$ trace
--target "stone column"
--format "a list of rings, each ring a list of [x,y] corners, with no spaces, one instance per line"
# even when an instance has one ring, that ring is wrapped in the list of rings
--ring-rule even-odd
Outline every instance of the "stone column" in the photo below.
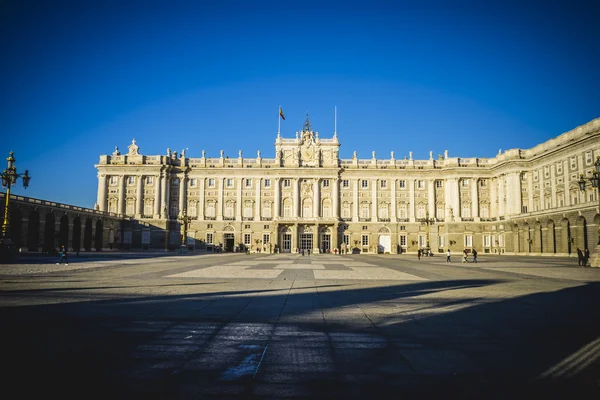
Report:
[[[494,218],[498,217],[497,202],[498,198],[497,189],[497,180],[496,178],[492,178],[491,180],[490,178],[490,217]]]
[[[313,182],[313,201],[314,205],[313,210],[314,214],[313,215],[314,218],[319,218],[320,216],[320,180],[319,178],[315,178]]]
[[[555,165],[553,164],[548,168],[550,168],[550,172],[551,192],[551,207],[556,209],[557,205],[557,201],[556,178]]]
[[[545,206],[544,187],[544,179],[543,168],[540,168],[538,171],[539,192],[539,200],[540,198],[539,207],[539,211],[545,210]]]
[[[165,214],[167,219],[170,219],[170,189],[171,181],[170,172],[165,171],[164,190],[164,202],[166,210]]]
[[[261,217],[261,194],[262,178],[258,178],[254,180],[256,185],[255,192],[255,220],[256,220],[260,221]]]
[[[143,204],[144,200],[143,185],[143,181],[144,175],[140,175],[136,177],[138,181],[137,182],[136,208],[136,218],[140,218],[143,214]]]
[[[239,178],[238,181],[238,185],[236,199],[236,204],[235,217],[237,221],[242,221],[242,187],[244,182],[244,178]]]
[[[98,209],[103,212],[107,211],[107,176],[104,174],[98,173],[98,184],[97,201]]]
[[[378,179],[373,179],[372,182],[371,194],[372,200],[372,211],[371,209],[372,219],[370,219],[374,222],[378,222],[378,214],[377,187]]]
[[[508,215],[516,215],[520,214],[522,201],[521,200],[522,194],[521,190],[521,186],[519,176],[519,172],[513,172],[507,175],[507,190],[506,194],[507,198],[507,211],[506,209]]]
[[[125,206],[126,178],[124,175],[120,175],[119,178],[119,199],[118,210],[119,214],[124,215],[126,210]]]
[[[431,180],[428,180],[428,207],[429,217],[431,218],[435,217],[436,213],[435,206],[435,188],[434,186],[435,182],[433,179],[429,179]]]
[[[530,172],[527,173],[528,187],[528,212],[533,212],[534,204],[534,199],[533,194],[534,196],[533,189],[533,174]]]
[[[359,219],[359,191],[360,179],[356,179],[354,183],[353,194],[353,213],[352,218],[353,222],[357,222]]]
[[[565,203],[564,201],[565,206],[570,206],[571,204],[570,191],[570,182],[569,165],[569,161],[565,160],[563,164],[564,188]]]
[[[414,178],[412,178],[408,180],[409,186],[409,203],[410,201],[409,208],[409,216],[408,216],[411,222],[415,222],[415,182]]]
[[[498,178],[498,216],[500,217],[504,217],[505,215],[505,176],[501,174]]]
[[[187,206],[186,202],[187,194],[187,177],[188,176],[184,175],[180,177],[179,194],[179,208],[179,214],[182,215],[185,209],[187,214]]]
[[[293,204],[293,217],[295,218],[299,217],[300,201],[299,185],[300,181],[298,178],[293,178],[293,195],[294,199]]]
[[[339,204],[339,195],[340,187],[339,189],[340,181],[338,178],[334,178],[333,181],[332,195],[333,199],[333,212],[332,216],[337,219],[340,215]]]
[[[219,178],[218,180],[219,184],[218,193],[218,201],[216,213],[217,213],[216,217],[218,221],[222,221],[223,220],[224,198],[224,189],[225,179],[227,178]]]
[[[160,172],[158,175],[154,176],[155,182],[155,189],[154,212],[154,218],[158,220],[161,216],[161,203],[162,179],[162,175]]]
[[[205,190],[206,180],[207,179],[203,178],[199,180],[199,202],[197,211],[198,213],[198,219],[200,220],[204,220],[205,204]]]
[[[446,210],[446,215],[445,220],[451,222],[455,218],[460,215],[460,200],[458,182],[458,178],[450,178],[446,180],[445,196]],[[452,212],[449,212],[451,208]]]
[[[397,216],[397,201],[396,194],[397,184],[397,180],[395,179],[391,181],[392,185],[391,196],[391,222],[396,222]]]
[[[274,218],[276,218],[280,217],[281,199],[281,195],[280,178],[275,178],[274,180],[275,186],[275,190],[274,211]]]
[[[478,179],[474,177],[470,179],[472,180],[471,194],[471,200],[472,204],[471,206],[472,210],[472,214],[471,216],[478,219],[479,218],[479,214],[478,191]]]

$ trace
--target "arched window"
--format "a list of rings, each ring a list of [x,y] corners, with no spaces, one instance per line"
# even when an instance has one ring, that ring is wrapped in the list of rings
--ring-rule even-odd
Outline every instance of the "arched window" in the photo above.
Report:
[[[251,201],[245,201],[244,204],[243,213],[243,217],[246,218],[251,218],[253,215],[253,202]]]
[[[209,217],[213,218],[216,217],[216,204],[214,200],[210,200],[207,202],[206,209],[206,216]]]

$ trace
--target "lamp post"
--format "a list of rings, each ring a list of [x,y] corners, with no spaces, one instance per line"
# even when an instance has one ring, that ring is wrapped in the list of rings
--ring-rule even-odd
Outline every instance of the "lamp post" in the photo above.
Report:
[[[597,192],[597,197],[599,201],[599,207],[600,205],[600,156],[597,156],[596,162],[594,163],[595,169],[592,174],[592,178],[588,178],[581,174],[578,183],[581,191],[585,191],[586,185],[586,181],[590,181],[593,188],[596,188]],[[595,249],[590,261],[590,265],[593,267],[600,267],[600,227],[598,230],[598,241]]]
[[[185,208],[180,215],[179,215],[177,219],[181,221],[183,230],[182,237],[181,251],[182,253],[186,253],[188,248],[187,247],[187,230],[190,219],[187,215],[187,211]]]
[[[429,255],[430,251],[430,225],[431,225],[435,223],[435,218],[431,218],[429,217],[429,213],[427,210],[425,218],[418,219],[421,223],[426,225],[426,255]]]
[[[21,177],[24,188],[28,187],[31,177],[26,169],[24,174],[18,174],[16,169],[15,162],[14,153],[11,151],[7,160],[7,168],[2,173],[2,186],[6,189],[5,196],[5,205],[1,236],[1,255],[2,259],[8,258],[12,256],[12,241],[10,237],[10,212],[9,208],[10,204],[10,189],[16,182],[19,177]]]

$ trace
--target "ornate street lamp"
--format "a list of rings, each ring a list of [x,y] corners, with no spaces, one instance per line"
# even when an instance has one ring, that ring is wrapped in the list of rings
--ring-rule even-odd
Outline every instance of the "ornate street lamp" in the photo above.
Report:
[[[435,218],[431,218],[429,217],[429,213],[427,210],[426,215],[426,217],[424,218],[419,219],[418,221],[426,225],[426,255],[429,255],[430,249],[430,225],[431,225],[435,223]]]
[[[595,169],[592,173],[592,177],[588,178],[581,174],[578,183],[581,191],[585,191],[586,187],[586,181],[590,181],[593,187],[597,189],[597,195],[599,202],[599,208],[600,206],[600,156],[597,156],[596,162],[594,163]],[[591,258],[590,263],[591,267],[600,267],[600,227],[598,230],[598,242],[595,249],[594,253]]]
[[[10,190],[20,176],[21,177],[24,188],[28,187],[31,178],[27,170],[22,174],[17,173],[15,162],[14,153],[11,151],[7,160],[7,168],[3,171],[1,176],[2,180],[2,186],[6,189],[5,196],[5,205],[1,236],[1,252],[2,259],[12,256],[12,241],[9,234],[10,230]]]

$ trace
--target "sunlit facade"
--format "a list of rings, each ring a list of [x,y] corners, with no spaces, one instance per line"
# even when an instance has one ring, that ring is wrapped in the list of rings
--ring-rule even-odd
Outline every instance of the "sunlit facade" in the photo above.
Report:
[[[446,153],[423,160],[413,159],[412,153],[397,160],[393,152],[386,158],[379,158],[373,151],[371,158],[359,159],[356,151],[351,159],[340,159],[338,134],[325,139],[312,129],[307,117],[303,130],[291,138],[275,137],[275,158],[262,158],[260,150],[255,158],[225,156],[222,150],[219,157],[192,157],[169,150],[165,155],[142,156],[134,139],[125,155],[115,149],[112,155],[102,155],[98,164],[98,188],[97,209],[123,215],[135,221],[123,234],[122,241],[127,248],[177,248],[182,244],[182,215],[188,217],[187,244],[195,248],[220,246],[227,251],[246,248],[263,252],[295,252],[303,250],[332,252],[391,253],[414,252],[429,245],[435,254],[449,248],[454,251],[476,248],[479,253],[568,255],[577,248],[594,247],[598,239],[599,211],[598,191],[590,185],[582,192],[577,183],[581,175],[591,176],[596,158],[600,156],[600,118],[529,149],[513,149],[499,152],[494,158],[460,158]]]

